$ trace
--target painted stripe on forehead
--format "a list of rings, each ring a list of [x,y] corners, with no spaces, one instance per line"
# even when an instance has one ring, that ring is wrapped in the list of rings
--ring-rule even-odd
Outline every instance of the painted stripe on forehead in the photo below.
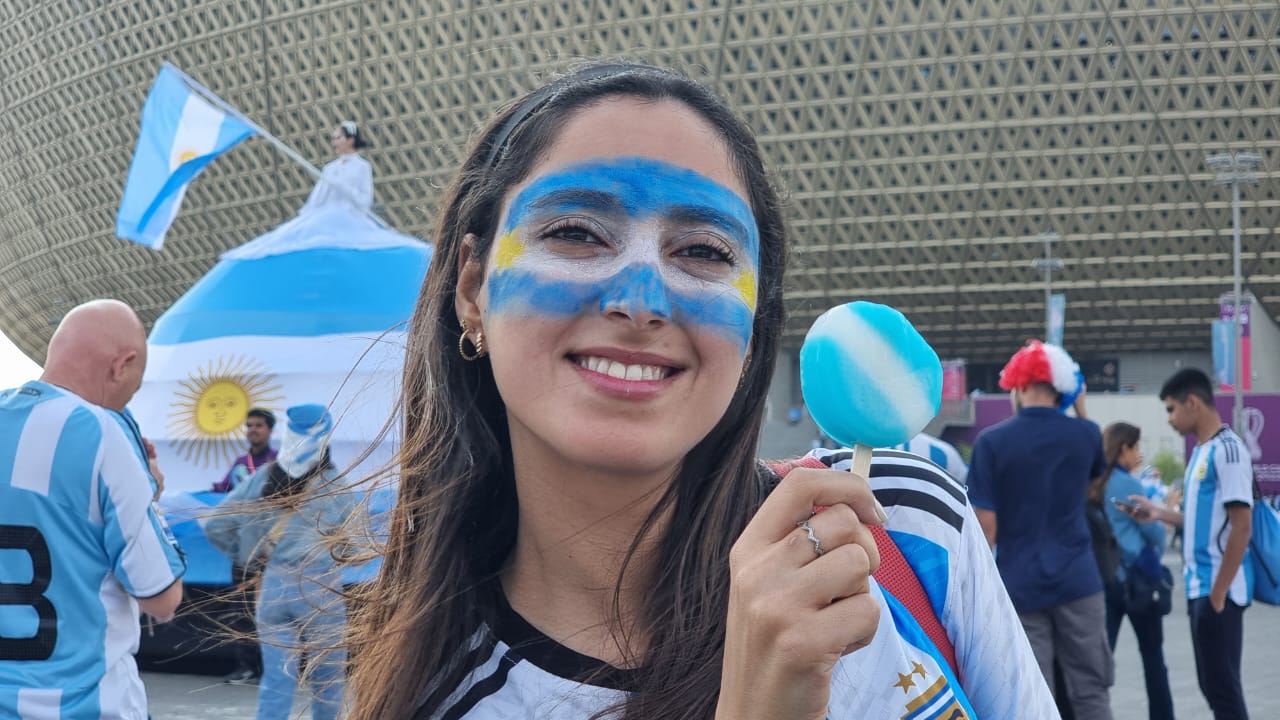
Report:
[[[504,234],[520,226],[530,214],[555,209],[591,209],[622,212],[641,219],[654,215],[667,215],[721,225],[739,242],[752,264],[759,264],[759,233],[754,217],[748,204],[732,190],[700,174],[686,168],[647,158],[624,157],[595,160],[563,167],[539,178],[517,194],[511,203],[503,230]]]
[[[625,283],[609,285],[591,281],[554,280],[531,271],[512,269],[491,274],[488,280],[489,312],[510,315],[525,313],[536,316],[572,317],[599,311],[602,304],[610,302],[619,292],[629,296],[621,299],[645,306],[644,310],[661,314],[669,312],[673,321],[680,324],[693,325],[713,331],[733,341],[740,352],[745,353],[752,333],[754,318],[753,313],[734,292],[689,294],[677,292],[666,286],[653,269],[643,268],[653,277],[629,278]],[[643,270],[630,267],[627,272],[634,274]]]

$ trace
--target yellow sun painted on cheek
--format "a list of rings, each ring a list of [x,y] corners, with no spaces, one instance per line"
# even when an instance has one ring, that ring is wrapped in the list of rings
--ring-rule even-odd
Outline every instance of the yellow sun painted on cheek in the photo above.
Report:
[[[192,370],[187,379],[181,381],[172,401],[169,422],[169,436],[176,439],[178,452],[191,462],[210,468],[220,468],[229,464],[244,448],[243,426],[249,410],[255,407],[274,409],[283,401],[282,387],[260,362],[243,357],[217,359]]]
[[[756,310],[757,296],[756,277],[754,272],[747,270],[743,270],[733,284],[738,291],[743,300],[752,311]]]
[[[499,238],[494,252],[493,261],[494,268],[500,270],[512,267],[524,253],[525,245],[518,237],[514,229]]]

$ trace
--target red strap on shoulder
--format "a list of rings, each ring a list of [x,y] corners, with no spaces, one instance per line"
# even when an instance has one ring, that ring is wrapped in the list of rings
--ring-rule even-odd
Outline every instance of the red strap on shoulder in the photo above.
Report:
[[[933,642],[958,678],[959,674],[954,648],[917,576],[888,532],[880,525],[869,526],[880,553],[881,564],[873,576],[881,586],[901,602]]]
[[[959,674],[953,646],[917,576],[886,529],[880,525],[870,525],[869,528],[877,544],[881,560],[880,566],[873,575],[877,582],[906,608],[933,642],[958,678]],[[795,467],[805,467],[819,469],[830,469],[817,458],[805,457],[796,460],[769,464],[770,468],[782,478]]]

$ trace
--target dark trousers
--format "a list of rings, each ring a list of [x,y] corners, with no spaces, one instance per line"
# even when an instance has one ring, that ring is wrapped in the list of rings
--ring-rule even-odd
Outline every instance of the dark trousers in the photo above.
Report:
[[[1189,601],[1188,611],[1199,686],[1211,709],[1215,720],[1246,720],[1248,716],[1241,681],[1243,614],[1244,608],[1227,599],[1221,614],[1214,611],[1207,596]]]
[[[1060,671],[1063,681],[1060,685],[1065,689],[1063,707],[1069,701],[1073,715],[1081,720],[1112,720],[1109,695],[1109,689],[1113,682],[1113,660],[1105,637],[1105,593],[1099,592],[1070,602],[1036,611],[1017,613],[1044,677],[1051,688],[1056,687],[1055,674]]]
[[[1107,635],[1110,648],[1114,651],[1122,621],[1127,615],[1136,637],[1142,661],[1149,709],[1149,720],[1174,720],[1173,704],[1166,665],[1163,656],[1163,641],[1162,616],[1158,614],[1136,615],[1127,613],[1125,605],[1123,583],[1113,580],[1106,588],[1107,612]]]
[[[232,577],[237,586],[230,597],[232,608],[226,624],[236,637],[232,642],[232,653],[235,663],[234,671],[249,670],[260,675],[262,662],[256,634],[255,609],[256,603],[256,573],[238,565],[232,565]]]

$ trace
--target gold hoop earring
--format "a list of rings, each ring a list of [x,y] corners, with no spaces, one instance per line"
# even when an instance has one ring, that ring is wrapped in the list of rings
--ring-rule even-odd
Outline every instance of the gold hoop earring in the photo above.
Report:
[[[475,361],[487,355],[487,352],[484,346],[483,331],[476,331],[476,337],[473,341],[470,337],[471,330],[464,321],[460,321],[462,329],[459,339],[458,347],[461,357],[468,361]],[[468,352],[466,345],[469,340],[474,348],[473,352]]]

